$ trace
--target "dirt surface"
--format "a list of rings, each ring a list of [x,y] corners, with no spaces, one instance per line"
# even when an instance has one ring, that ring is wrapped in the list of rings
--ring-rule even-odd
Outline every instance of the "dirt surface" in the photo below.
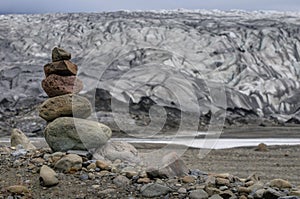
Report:
[[[204,158],[199,158],[199,149],[189,149],[183,154],[182,158],[190,169],[198,169],[210,173],[228,173],[242,178],[246,178],[253,173],[258,173],[262,181],[267,182],[267,181],[275,178],[279,178],[287,180],[296,185],[300,185],[300,145],[290,146],[283,145],[281,146],[268,146],[266,152],[256,151],[257,147],[238,147],[238,148],[211,150]],[[149,144],[146,149],[140,149],[141,152],[148,153],[154,146]],[[136,145],[136,147],[141,147],[140,145]]]
[[[299,186],[300,184],[300,145],[298,146],[274,146],[268,147],[268,151],[264,152],[259,151],[255,151],[255,147],[248,147],[218,150],[213,150],[202,159],[198,158],[199,149],[189,149],[183,154],[182,158],[190,169],[199,169],[202,171],[210,173],[229,173],[239,177],[244,178],[256,172],[260,175],[262,181],[266,182],[272,179],[281,178],[289,181],[293,184]],[[59,185],[49,188],[41,187],[39,179],[39,168],[44,163],[37,163],[31,168],[28,167],[33,159],[39,158],[39,155],[33,155],[30,160],[21,159],[22,165],[15,166],[10,156],[1,153],[0,176],[0,198],[6,198],[5,188],[12,185],[24,185],[30,190],[30,194],[22,198],[105,198],[101,191],[110,190],[115,190],[108,196],[111,198],[122,198],[139,197],[139,192],[131,186],[120,188],[113,184],[112,181],[117,174],[101,172],[93,179],[81,180],[82,170],[72,174],[59,173]],[[142,150],[139,144],[139,151],[145,153],[155,150],[152,146],[144,146]],[[101,185],[96,189],[91,187],[94,185]]]
[[[197,158],[199,151],[198,149],[189,149],[183,156],[183,158],[186,162],[189,168],[198,169],[209,172],[223,173],[228,173],[244,178],[245,178],[256,171],[264,182],[276,178],[285,179],[297,185],[300,185],[300,145],[298,146],[276,146],[268,147],[268,152],[255,151],[255,147],[216,150],[212,150],[207,156],[202,159]]]

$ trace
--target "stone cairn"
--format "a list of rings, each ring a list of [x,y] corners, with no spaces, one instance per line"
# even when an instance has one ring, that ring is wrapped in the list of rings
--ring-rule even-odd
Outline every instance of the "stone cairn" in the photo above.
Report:
[[[88,99],[84,97],[77,95],[83,88],[83,82],[76,77],[78,70],[77,65],[71,62],[71,54],[61,48],[55,47],[52,51],[52,62],[47,64],[44,66],[45,78],[42,82],[42,87],[49,97],[39,108],[39,116],[46,120],[48,123],[44,133],[46,141],[53,151],[84,150],[101,147],[110,139],[112,133],[110,128],[103,124],[86,119],[91,115],[92,108]]]

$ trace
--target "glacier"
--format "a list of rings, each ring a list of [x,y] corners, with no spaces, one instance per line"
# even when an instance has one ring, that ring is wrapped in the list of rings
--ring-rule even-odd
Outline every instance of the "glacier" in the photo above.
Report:
[[[88,96],[94,102],[96,112],[103,116],[102,112],[128,112],[132,115],[143,115],[149,120],[150,111],[157,117],[167,115],[167,123],[182,120],[182,115],[189,114],[187,123],[207,125],[215,115],[218,124],[257,123],[267,120],[275,124],[299,123],[300,119],[299,85],[300,65],[300,14],[296,12],[257,11],[253,12],[239,11],[178,10],[157,12],[149,11],[131,12],[127,11],[94,13],[88,13],[20,15],[0,15],[0,91],[0,125],[2,130],[7,131],[6,126],[15,127],[26,124],[29,132],[42,131],[44,123],[39,120],[35,108],[46,96],[40,84],[44,76],[42,67],[50,61],[52,47],[59,46],[72,53],[72,61],[79,66],[79,78],[83,80],[85,87],[81,94]],[[164,112],[158,107],[165,107]],[[122,108],[125,103],[126,109]]]

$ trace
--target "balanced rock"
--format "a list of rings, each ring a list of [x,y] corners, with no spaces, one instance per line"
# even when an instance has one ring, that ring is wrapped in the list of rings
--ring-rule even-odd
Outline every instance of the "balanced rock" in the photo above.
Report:
[[[53,186],[58,184],[59,182],[57,178],[57,175],[55,171],[49,167],[45,165],[43,165],[40,170],[40,182],[42,186]]]
[[[101,159],[101,157],[103,157],[111,161],[116,161],[114,160],[121,159],[119,160],[135,163],[137,163],[141,161],[138,155],[138,152],[136,148],[132,145],[126,142],[120,141],[109,141],[111,142],[107,142],[105,145],[98,148],[93,155],[94,158],[97,159]]]
[[[65,116],[81,118],[86,118],[90,116],[91,114],[91,105],[88,99],[85,98],[74,94],[66,94],[68,95],[63,95],[51,98],[50,98],[43,103],[39,108],[39,116],[46,120],[47,121],[52,121],[57,118],[60,117],[65,117]]]
[[[48,124],[44,132],[45,139],[50,147],[53,151],[83,150],[94,148],[97,148],[104,145],[108,141],[112,134],[111,129],[105,125],[97,122],[83,119],[67,117],[61,117],[56,119],[52,122]]]
[[[78,69],[77,65],[76,65],[70,61],[66,60],[62,60],[64,61],[60,61],[49,63],[44,66],[44,70],[46,77],[47,77],[52,74],[55,74],[63,76],[73,76],[77,74]]]
[[[12,147],[16,147],[18,145],[22,145],[24,149],[29,150],[33,150],[37,148],[30,142],[30,141],[22,131],[18,129],[13,129],[11,135],[11,145]]]
[[[54,74],[52,74],[42,81],[42,86],[45,91],[49,97],[53,97],[66,94],[75,93],[79,93],[83,88],[83,84],[81,80],[80,80],[75,76],[61,76]]]
[[[71,54],[65,50],[61,48],[57,47],[55,47],[52,51],[52,61],[54,62],[64,60],[70,60],[71,58]]]

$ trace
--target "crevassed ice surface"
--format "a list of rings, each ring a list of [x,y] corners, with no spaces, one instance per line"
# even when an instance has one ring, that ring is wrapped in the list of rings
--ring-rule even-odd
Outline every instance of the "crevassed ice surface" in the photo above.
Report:
[[[39,85],[44,76],[42,66],[50,61],[51,49],[55,46],[61,46],[72,53],[73,61],[80,67],[79,76],[84,82],[86,92],[96,85],[110,92],[112,96],[121,101],[125,101],[129,98],[134,102],[139,102],[143,96],[150,97],[156,104],[193,112],[194,107],[199,107],[201,114],[206,114],[212,108],[223,109],[213,102],[219,96],[213,96],[207,85],[213,85],[217,88],[225,88],[227,100],[227,109],[233,111],[250,112],[260,117],[267,117],[271,116],[284,121],[297,118],[299,114],[300,34],[300,13],[226,11],[196,11],[131,12],[122,11],[111,13],[93,13],[26,15],[0,15],[0,89],[2,93],[0,97],[0,102],[9,102],[13,104],[23,98],[41,96],[45,95]]]

